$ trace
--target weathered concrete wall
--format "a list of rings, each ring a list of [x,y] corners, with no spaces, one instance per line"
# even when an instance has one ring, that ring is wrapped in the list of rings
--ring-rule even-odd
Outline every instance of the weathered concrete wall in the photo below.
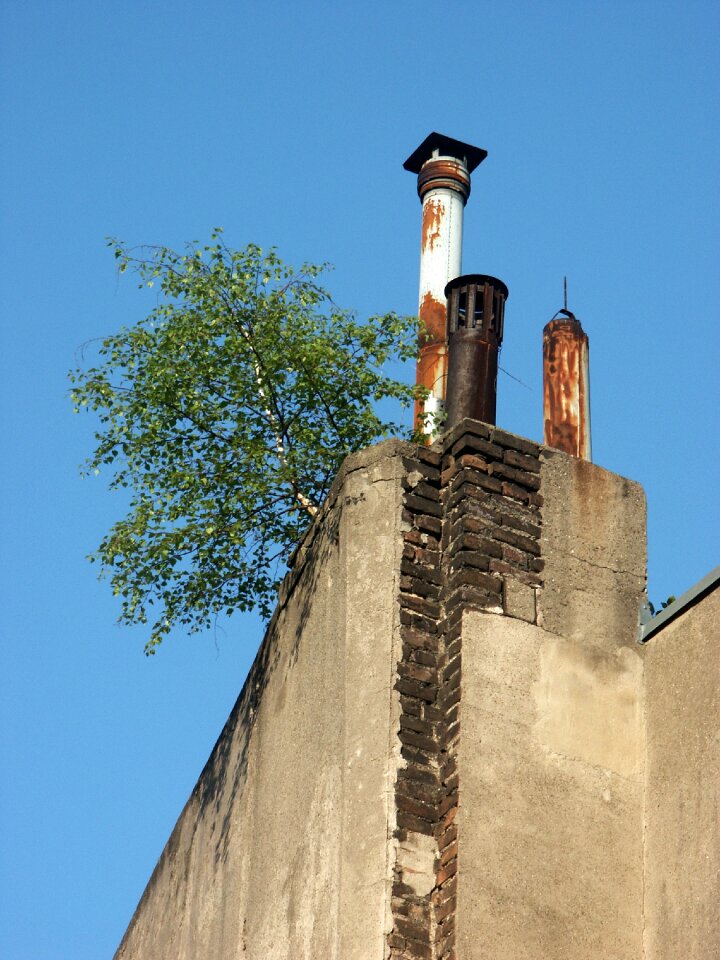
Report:
[[[349,458],[281,593],[279,607],[238,703],[170,839],[117,955],[118,960],[209,960],[313,958],[344,960],[707,960],[720,954],[720,839],[720,682],[719,593],[709,594],[641,647],[637,625],[645,584],[645,503],[641,487],[601,468],[469,419],[428,449],[390,442]]]
[[[720,953],[720,592],[717,588],[666,626],[646,645],[647,784],[645,838],[645,867],[646,877],[645,928],[646,960],[716,960]]]
[[[596,957],[637,960],[642,957],[643,854],[642,843],[644,746],[641,651],[636,642],[638,613],[645,582],[645,505],[639,486],[585,462],[544,449],[541,456],[542,530],[540,540],[544,585],[539,593],[536,623],[476,610],[465,613],[462,632],[463,667],[459,752],[460,786],[457,923],[459,956],[463,960],[565,960]]]
[[[538,445],[477,421],[464,420],[428,451],[419,451],[408,466],[400,604],[404,656],[397,666],[401,708],[399,736],[403,763],[396,786],[398,842],[392,905],[395,923],[389,940],[392,960],[455,960],[464,956],[456,939],[457,889],[462,880],[457,861],[462,837],[457,818],[464,776],[458,753],[462,711],[463,614],[469,608],[535,620],[537,590],[541,585],[539,548],[540,465]]]
[[[226,960],[230,958],[314,960],[382,960],[386,953],[393,865],[394,787],[399,749],[396,734],[399,721],[398,696],[393,689],[399,630],[397,596],[401,546],[400,513],[403,444],[386,443],[348,459],[331,497],[331,504],[312,544],[303,551],[268,634],[236,707],[163,853],[116,957],[122,960]]]
[[[547,630],[567,639],[613,651],[619,644],[626,645],[636,652],[639,606],[646,584],[646,507],[644,493],[640,485],[587,462],[543,447],[542,490],[545,502],[542,513],[542,552],[545,562],[540,624]]]

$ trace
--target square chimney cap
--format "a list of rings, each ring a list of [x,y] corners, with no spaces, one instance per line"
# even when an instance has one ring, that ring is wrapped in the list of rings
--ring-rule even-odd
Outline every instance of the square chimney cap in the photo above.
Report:
[[[438,150],[438,155],[449,156],[465,161],[468,172],[472,172],[487,156],[487,151],[482,149],[435,132],[428,136],[403,164],[404,169],[413,173],[419,173],[424,163],[432,157],[434,152]]]

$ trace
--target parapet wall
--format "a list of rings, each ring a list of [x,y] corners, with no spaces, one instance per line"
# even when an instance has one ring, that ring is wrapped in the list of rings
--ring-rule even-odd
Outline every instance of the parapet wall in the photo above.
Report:
[[[266,960],[295,959],[380,960],[385,955],[392,870],[388,844],[394,829],[395,736],[398,724],[397,694],[392,691],[399,656],[397,590],[401,548],[400,517],[402,453],[409,445],[388,442],[348,458],[319,520],[298,553],[258,656],[236,705],[162,855],[118,951],[118,960]]]
[[[536,621],[536,595],[542,584],[540,552],[540,465],[538,445],[474,421],[464,421],[433,449],[417,451],[415,462],[408,462],[403,516],[404,545],[399,596],[403,646],[396,687],[400,691],[402,760],[395,789],[397,812],[397,848],[392,902],[394,925],[389,940],[392,958],[450,958],[456,956],[459,876],[463,838],[459,828],[464,772],[457,756],[461,737],[464,613],[472,608],[491,613],[494,626],[502,613]]]
[[[717,622],[699,609],[675,622],[672,633],[638,644],[639,612],[645,589],[645,502],[641,487],[598,467],[475,421],[464,421],[429,449],[391,441],[348,458],[281,591],[279,605],[244,690],[155,870],[117,955],[120,959],[205,960],[327,958],[338,960],[668,960],[676,956],[705,960],[720,954],[720,934],[712,895],[720,870],[717,828],[720,788],[717,726],[720,649],[709,637]]]
[[[460,784],[457,955],[465,960],[568,960],[602,957],[631,960],[642,958],[642,912],[643,736],[642,652],[637,642],[638,614],[645,587],[645,499],[639,486],[581,460],[543,449],[539,450],[539,503],[527,555],[542,572],[534,609],[529,598],[516,608],[506,601],[504,615],[491,618],[477,605],[465,606],[462,625],[463,673],[459,746]]]
[[[508,958],[640,957],[642,949],[643,712],[641,650],[637,643],[638,614],[645,587],[645,501],[640,486],[587,463],[475,421],[463,421],[430,451],[421,451],[422,465],[408,464],[400,605],[404,656],[399,665],[401,765],[396,788],[398,842],[393,901],[392,957],[479,960]]]

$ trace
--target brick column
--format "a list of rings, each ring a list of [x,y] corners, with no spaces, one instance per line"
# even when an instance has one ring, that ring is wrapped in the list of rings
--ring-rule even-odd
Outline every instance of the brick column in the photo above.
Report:
[[[536,591],[541,588],[539,446],[477,421],[465,420],[430,449],[418,449],[416,458],[407,460],[403,519],[405,526],[399,600],[403,652],[397,667],[396,688],[400,694],[401,765],[396,782],[397,848],[392,904],[394,928],[389,938],[392,960],[454,960],[456,892],[459,844],[456,815],[461,798],[461,772],[458,768],[457,746],[461,719],[462,616],[469,608],[536,622]]]

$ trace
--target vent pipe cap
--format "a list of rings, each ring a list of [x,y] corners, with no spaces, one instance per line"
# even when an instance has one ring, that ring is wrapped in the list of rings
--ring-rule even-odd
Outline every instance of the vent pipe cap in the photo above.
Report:
[[[479,274],[469,274],[454,278],[446,286],[444,291],[446,298],[449,298],[452,290],[456,288],[460,288],[470,286],[484,286],[486,283],[501,292],[506,301],[510,295],[507,286],[499,279],[489,275]]]
[[[461,161],[470,173],[487,157],[487,151],[483,149],[446,136],[434,131],[423,141],[403,164],[403,168],[409,172],[418,174],[424,164],[435,156],[451,157]]]

